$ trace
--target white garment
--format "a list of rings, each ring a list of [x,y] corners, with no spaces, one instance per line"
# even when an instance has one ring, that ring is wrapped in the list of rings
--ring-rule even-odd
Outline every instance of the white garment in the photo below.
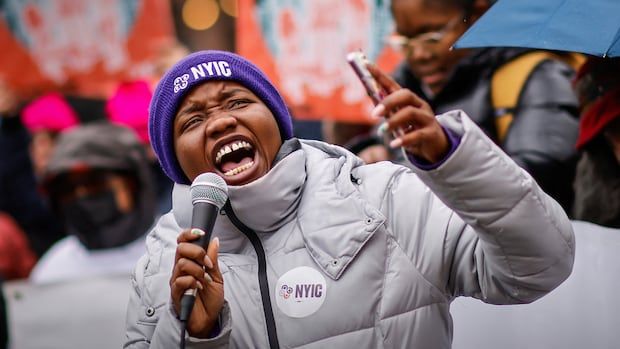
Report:
[[[101,349],[120,348],[125,339],[124,329],[126,306],[132,288],[127,275],[115,275],[46,284],[33,284],[27,280],[14,280],[3,285],[3,290],[7,303],[8,322],[10,343],[8,348],[15,349]]]
[[[581,221],[572,221],[576,240],[576,253],[573,271],[569,278],[551,293],[530,305],[507,305],[500,307],[495,307],[464,297],[459,297],[451,304],[451,312],[454,322],[454,332],[453,349],[466,349],[470,348],[487,349],[497,348],[508,349],[539,349],[554,348],[573,349],[590,348],[607,349],[618,348],[618,325],[620,321],[620,300],[617,295],[617,291],[620,287],[620,257],[617,253],[620,249],[620,229],[613,229]]]
[[[77,237],[70,235],[54,244],[42,257],[35,266],[30,275],[30,281],[35,284],[43,284],[102,276],[120,275],[125,274],[129,276],[134,268],[137,261],[145,252],[145,240],[143,236],[128,244],[117,248],[98,250],[88,250],[82,245]]]

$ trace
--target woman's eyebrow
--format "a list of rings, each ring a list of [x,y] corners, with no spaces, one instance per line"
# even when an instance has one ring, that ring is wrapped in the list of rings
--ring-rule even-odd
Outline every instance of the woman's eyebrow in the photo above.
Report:
[[[246,90],[241,88],[233,88],[229,90],[225,90],[220,93],[221,100],[227,99],[237,94],[242,93],[246,93],[250,92]]]
[[[191,103],[190,105],[184,108],[179,111],[178,116],[181,116],[185,114],[189,114],[194,112],[199,111],[204,109],[204,104],[202,103]]]

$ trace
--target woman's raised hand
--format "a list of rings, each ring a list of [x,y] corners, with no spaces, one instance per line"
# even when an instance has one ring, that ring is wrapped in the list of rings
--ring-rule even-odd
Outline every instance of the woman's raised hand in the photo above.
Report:
[[[387,95],[372,111],[373,117],[386,117],[388,128],[396,137],[390,143],[391,148],[404,147],[407,152],[430,163],[438,162],[446,156],[450,148],[450,144],[447,136],[443,129],[436,119],[433,110],[424,100],[408,89],[403,88],[389,76],[370,63],[368,69]]]

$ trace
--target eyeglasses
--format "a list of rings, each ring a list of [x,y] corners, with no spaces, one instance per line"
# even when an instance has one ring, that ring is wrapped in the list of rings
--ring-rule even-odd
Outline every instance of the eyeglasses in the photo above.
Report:
[[[386,40],[387,42],[393,49],[402,51],[408,54],[417,47],[423,47],[427,48],[439,44],[451,30],[453,30],[465,17],[461,14],[452,19],[443,27],[439,31],[427,32],[411,37],[395,34],[390,35]]]

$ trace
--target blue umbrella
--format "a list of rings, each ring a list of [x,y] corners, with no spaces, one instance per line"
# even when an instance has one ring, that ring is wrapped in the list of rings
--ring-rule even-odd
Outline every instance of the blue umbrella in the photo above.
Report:
[[[455,43],[454,48],[481,47],[523,47],[578,52],[604,57],[613,57],[620,56],[620,0],[499,0]]]

